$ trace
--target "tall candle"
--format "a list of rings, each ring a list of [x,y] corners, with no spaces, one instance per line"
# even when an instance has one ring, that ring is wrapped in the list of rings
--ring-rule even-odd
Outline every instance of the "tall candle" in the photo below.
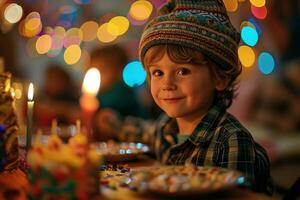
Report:
[[[80,105],[82,109],[82,120],[86,128],[88,141],[90,142],[92,133],[92,120],[95,113],[99,106],[99,103],[96,97],[97,94],[100,87],[101,77],[100,78],[100,73],[96,68],[92,68],[87,71],[87,72],[84,78],[84,79],[82,87],[82,93],[83,93],[80,99]]]
[[[32,128],[32,122],[33,112],[34,102],[33,98],[34,90],[33,85],[34,84],[30,83],[28,89],[28,93],[27,110],[27,130],[26,145],[26,149],[29,150],[31,146],[31,142]]]

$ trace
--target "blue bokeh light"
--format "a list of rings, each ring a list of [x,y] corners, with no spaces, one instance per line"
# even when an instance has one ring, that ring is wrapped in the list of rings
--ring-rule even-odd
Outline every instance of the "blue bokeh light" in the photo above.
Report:
[[[253,47],[254,46],[257,44],[258,40],[258,34],[256,30],[249,26],[245,26],[244,28],[243,26],[241,33],[241,37],[244,43],[248,45]]]
[[[275,62],[273,57],[270,53],[266,52],[263,52],[259,55],[258,60],[258,67],[261,72],[266,75],[269,75],[272,71],[273,73],[273,71],[275,67]]]
[[[141,62],[139,61],[131,61],[133,62],[129,62],[125,67],[123,71],[123,79],[126,84],[131,87],[134,87],[142,85],[145,82],[146,78],[146,72],[143,67]]]

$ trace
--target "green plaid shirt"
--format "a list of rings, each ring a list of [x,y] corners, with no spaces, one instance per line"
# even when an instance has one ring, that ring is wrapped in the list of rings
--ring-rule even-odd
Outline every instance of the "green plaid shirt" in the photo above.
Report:
[[[251,135],[240,123],[235,117],[228,113],[222,103],[215,103],[207,114],[197,126],[189,138],[185,142],[178,144],[176,135],[179,132],[176,120],[163,115],[155,122],[146,121],[135,118],[127,117],[121,130],[120,139],[130,141],[141,141],[149,145],[156,156],[163,164],[174,165],[183,165],[187,163],[191,163],[200,166],[215,166],[237,170],[243,172],[249,180],[253,190],[270,194],[272,193],[272,185],[270,180],[269,165],[268,157],[266,151],[258,144],[254,140]]]

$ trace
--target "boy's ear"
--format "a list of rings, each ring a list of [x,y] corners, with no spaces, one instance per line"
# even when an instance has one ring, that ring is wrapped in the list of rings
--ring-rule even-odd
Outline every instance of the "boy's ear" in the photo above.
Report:
[[[226,89],[230,81],[229,77],[228,76],[216,75],[215,82],[215,89],[218,91],[222,91]]]

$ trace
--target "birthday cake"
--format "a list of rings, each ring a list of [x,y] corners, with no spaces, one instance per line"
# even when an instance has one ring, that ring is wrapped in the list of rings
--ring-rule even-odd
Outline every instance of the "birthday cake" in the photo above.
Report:
[[[27,159],[30,166],[29,175],[31,184],[30,199],[90,199],[98,195],[99,195],[99,188],[98,169],[101,163],[101,158],[94,148],[88,144],[86,136],[80,133],[78,133],[70,139],[68,144],[63,143],[61,139],[57,135],[52,133],[49,138],[47,145],[42,144],[39,140],[39,135],[33,143],[32,149],[28,152]]]

